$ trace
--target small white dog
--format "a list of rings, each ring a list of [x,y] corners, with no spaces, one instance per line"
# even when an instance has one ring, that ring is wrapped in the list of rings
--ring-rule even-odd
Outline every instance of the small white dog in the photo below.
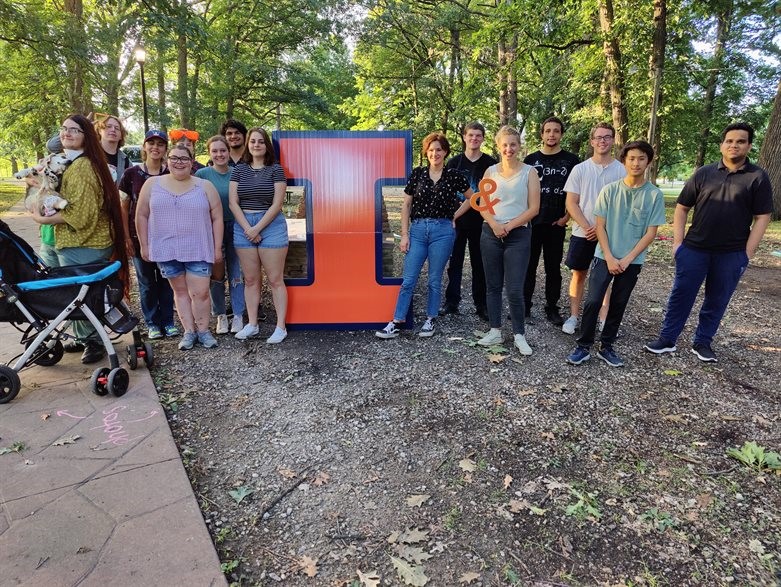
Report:
[[[67,206],[68,202],[57,193],[62,176],[68,165],[69,160],[63,153],[50,154],[40,160],[35,166],[21,170],[13,176],[18,179],[31,178],[35,180],[38,185],[28,187],[25,206],[31,212],[37,208],[40,214],[44,216],[50,216],[63,209]]]

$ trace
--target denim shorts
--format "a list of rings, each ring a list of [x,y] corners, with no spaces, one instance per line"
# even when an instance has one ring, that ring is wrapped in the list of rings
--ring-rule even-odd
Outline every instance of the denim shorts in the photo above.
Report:
[[[595,251],[597,244],[597,240],[590,241],[585,238],[576,236],[571,236],[570,243],[565,263],[566,266],[572,270],[576,270],[583,271],[588,270],[594,257]]]
[[[283,214],[280,212],[260,233],[261,238],[259,243],[254,243],[248,240],[238,222],[234,222],[233,233],[234,248],[284,248],[289,246],[288,236],[287,223]],[[267,212],[263,211],[261,212],[244,212],[245,218],[251,226],[257,225]]]
[[[201,261],[184,262],[173,260],[172,261],[160,262],[157,263],[161,274],[164,278],[169,279],[177,277],[185,273],[202,277],[210,277],[212,272],[212,263]]]

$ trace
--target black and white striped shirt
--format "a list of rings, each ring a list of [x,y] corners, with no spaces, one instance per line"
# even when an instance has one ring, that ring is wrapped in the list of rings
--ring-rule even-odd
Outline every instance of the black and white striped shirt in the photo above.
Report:
[[[258,169],[254,169],[246,163],[238,163],[232,170],[230,181],[238,183],[237,189],[239,204],[242,209],[264,211],[269,209],[273,202],[274,194],[274,184],[278,182],[286,182],[283,168],[277,163]]]

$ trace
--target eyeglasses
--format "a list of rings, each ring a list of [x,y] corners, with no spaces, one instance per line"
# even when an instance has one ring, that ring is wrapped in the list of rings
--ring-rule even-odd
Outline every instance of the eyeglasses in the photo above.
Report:
[[[614,137],[611,135],[605,135],[601,136],[595,136],[591,139],[596,142],[608,142],[612,141]]]
[[[169,163],[189,163],[192,159],[189,157],[173,156],[169,156],[168,159]]]
[[[199,133],[196,131],[185,129],[173,129],[169,131],[169,137],[174,141],[178,141],[183,138],[186,138],[194,142],[199,139]]]
[[[60,132],[67,135],[74,134],[83,134],[84,132],[81,128],[75,127],[71,127],[61,126],[60,128]]]

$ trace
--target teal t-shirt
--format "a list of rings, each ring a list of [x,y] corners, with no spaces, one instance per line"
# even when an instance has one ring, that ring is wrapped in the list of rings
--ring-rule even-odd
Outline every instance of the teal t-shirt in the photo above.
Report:
[[[220,197],[223,209],[223,218],[225,222],[234,220],[233,215],[229,208],[229,186],[232,169],[230,167],[224,174],[219,172],[211,166],[207,166],[196,171],[194,176],[210,181],[215,187]]]
[[[659,226],[666,223],[663,192],[648,181],[638,188],[630,188],[621,180],[607,185],[601,190],[594,208],[594,215],[605,219],[605,225],[611,253],[618,259],[622,258],[630,252],[651,226]],[[643,264],[645,257],[645,250],[633,260],[632,264]],[[595,255],[604,260],[604,255],[600,245],[596,249]]]

